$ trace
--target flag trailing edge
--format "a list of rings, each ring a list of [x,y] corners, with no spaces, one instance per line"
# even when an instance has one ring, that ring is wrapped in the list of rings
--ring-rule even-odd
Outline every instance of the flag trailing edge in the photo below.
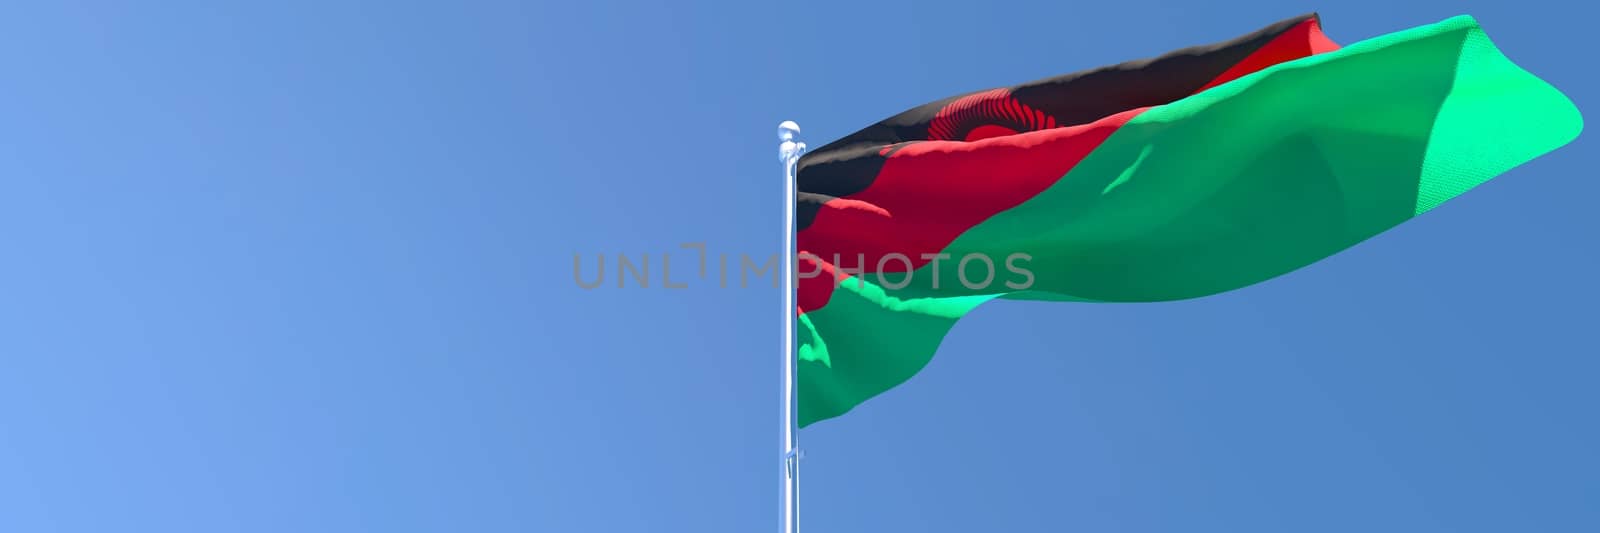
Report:
[[[1289,19],[1231,41],[1174,52],[1165,56],[954,97],[913,108],[809,153],[799,163],[797,217],[800,280],[797,301],[798,414],[800,427],[839,415],[908,379],[925,366],[952,325],[965,313],[993,298],[1095,302],[1153,302],[1201,297],[1265,281],[1332,255],[1426,211],[1524,162],[1571,142],[1582,128],[1581,116],[1565,95],[1506,59],[1470,16],[1462,16],[1340,47],[1324,36],[1316,14]],[[970,284],[956,261],[968,256],[987,258],[989,273],[1019,253],[1026,256],[1027,283]]]

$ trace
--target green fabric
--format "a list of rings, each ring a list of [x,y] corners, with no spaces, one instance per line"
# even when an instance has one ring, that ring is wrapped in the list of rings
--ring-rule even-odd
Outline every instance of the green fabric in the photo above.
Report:
[[[966,231],[944,250],[952,256],[934,276],[927,267],[917,270],[908,286],[890,291],[873,284],[875,274],[843,281],[826,306],[802,315],[799,329],[798,409],[801,426],[843,414],[865,400],[907,380],[925,366],[956,319],[993,298],[1117,302],[1169,301],[1209,295],[1261,282],[1322,259],[1396,225],[1575,138],[1583,125],[1578,111],[1560,92],[1505,59],[1469,16],[1367,40],[1336,51],[1278,65],[1134,117],[1047,191]],[[1004,278],[1003,258],[1019,251],[1033,256],[1025,265],[1037,278],[1028,291],[1012,292],[998,281],[980,290],[967,289],[956,277],[955,260],[973,252],[989,255]]]

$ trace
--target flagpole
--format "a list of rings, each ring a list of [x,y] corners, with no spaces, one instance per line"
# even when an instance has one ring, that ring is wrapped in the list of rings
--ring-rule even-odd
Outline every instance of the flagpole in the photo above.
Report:
[[[782,398],[781,402],[782,414],[782,507],[783,533],[799,533],[799,465],[800,457],[797,430],[794,419],[796,414],[795,373],[796,360],[794,331],[797,309],[795,303],[795,239],[797,179],[797,162],[807,147],[796,139],[800,128],[794,121],[785,121],[779,124],[779,154],[785,170],[784,245],[780,266],[783,295]]]

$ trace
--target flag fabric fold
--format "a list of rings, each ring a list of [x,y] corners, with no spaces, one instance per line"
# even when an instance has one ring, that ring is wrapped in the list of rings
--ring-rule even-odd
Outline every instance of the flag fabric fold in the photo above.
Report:
[[[1092,302],[1154,302],[1200,297],[1259,283],[1329,256],[1425,212],[1497,175],[1573,140],[1583,125],[1577,110],[1560,92],[1510,62],[1466,15],[1340,47],[1324,36],[1315,14],[1284,21],[1231,41],[1007,88],[975,92],[919,106],[811,152],[800,159],[798,181],[798,414],[801,426],[837,416],[908,379],[925,366],[956,319],[995,298]]]

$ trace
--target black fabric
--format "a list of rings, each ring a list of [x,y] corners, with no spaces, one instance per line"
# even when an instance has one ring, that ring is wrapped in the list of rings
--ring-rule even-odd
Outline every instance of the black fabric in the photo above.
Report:
[[[1164,104],[1189,96],[1268,43],[1300,23],[1318,18],[1314,12],[1281,21],[1247,35],[1223,42],[1183,49],[1154,58],[1144,59],[1037,80],[1009,88],[1010,96],[1020,104],[1052,116],[1057,127],[1084,124],[1130,109]],[[798,163],[798,229],[807,228],[826,198],[845,197],[867,189],[877,176],[894,145],[929,140],[930,124],[943,108],[962,98],[985,91],[976,91],[924,104],[888,118],[805,154]],[[1005,126],[1016,129],[1010,122]]]

